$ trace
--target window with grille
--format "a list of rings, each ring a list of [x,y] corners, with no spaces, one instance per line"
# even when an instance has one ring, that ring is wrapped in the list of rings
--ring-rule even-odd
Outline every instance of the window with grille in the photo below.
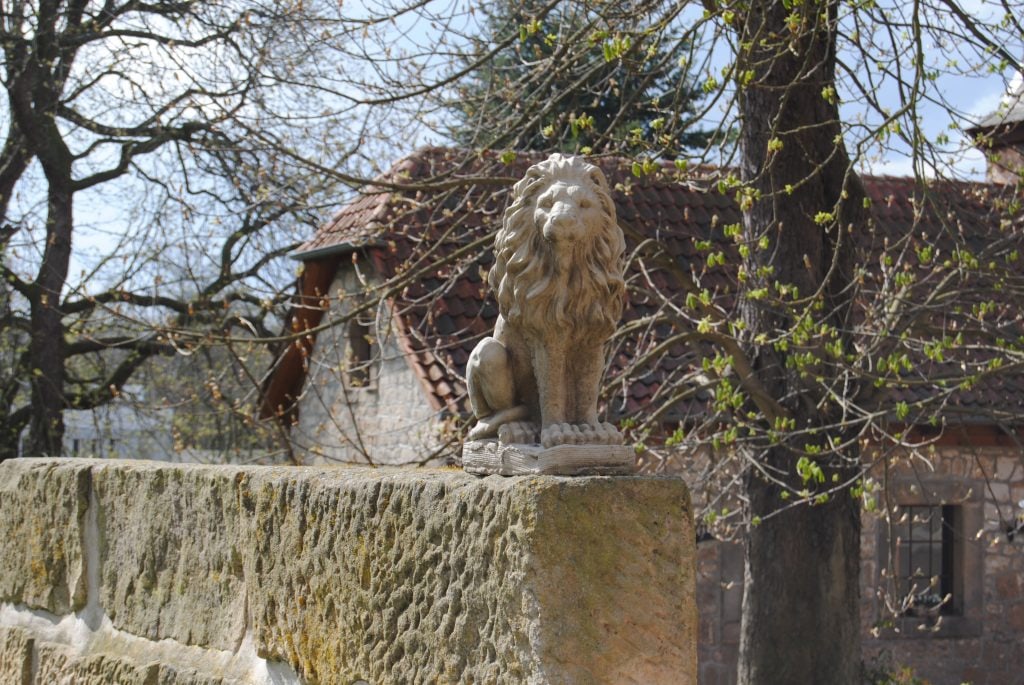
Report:
[[[916,505],[900,507],[902,515],[895,526],[897,563],[896,568],[897,589],[906,614],[910,616],[959,615],[963,607],[960,589],[961,577],[958,550],[961,544],[959,507],[954,505]]]
[[[985,543],[981,536],[984,530],[984,489],[969,480],[941,474],[931,474],[924,478],[916,474],[912,477],[894,478],[886,485],[891,515],[877,530],[876,581],[878,592],[874,592],[878,635],[884,639],[970,638],[982,635],[984,628]]]

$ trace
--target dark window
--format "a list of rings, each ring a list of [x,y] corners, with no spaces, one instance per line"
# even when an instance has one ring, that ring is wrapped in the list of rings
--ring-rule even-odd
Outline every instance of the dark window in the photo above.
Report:
[[[953,505],[919,506],[900,507],[902,514],[895,528],[897,560],[896,569],[897,589],[906,614],[913,616],[960,615],[962,608],[960,569],[962,565],[958,562],[958,549],[962,546],[959,521],[959,507]]]
[[[348,345],[347,364],[349,384],[353,387],[370,387],[375,380],[373,372],[374,341],[369,324],[358,317],[354,317],[348,323]]]

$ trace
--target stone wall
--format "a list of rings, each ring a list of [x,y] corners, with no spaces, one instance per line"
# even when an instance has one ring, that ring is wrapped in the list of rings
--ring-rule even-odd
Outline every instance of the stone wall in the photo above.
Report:
[[[694,600],[694,532],[688,492],[681,480],[666,478],[476,478],[455,470],[170,465],[151,462],[29,459],[0,463],[0,683],[136,683],[148,685],[236,683],[371,683],[467,682],[488,683],[693,683],[696,679],[696,610]]]
[[[317,335],[299,405],[298,423],[290,432],[300,459],[307,464],[341,463],[414,464],[427,459],[442,446],[439,434],[442,416],[431,406],[400,345],[385,311],[377,318],[370,312],[366,318],[376,318],[377,343],[367,382],[360,386],[353,385],[346,376],[349,343],[344,324],[325,329]],[[354,266],[342,265],[331,286],[328,309],[324,320],[340,320],[347,316],[370,275],[358,274]]]
[[[872,472],[879,482],[888,481],[890,504],[954,504],[962,508],[964,529],[957,543],[963,609],[959,615],[943,616],[940,622],[894,616],[885,603],[886,576],[890,568],[884,519],[877,513],[865,512],[862,518],[861,616],[863,631],[863,655],[867,674],[879,679],[864,682],[885,682],[883,674],[895,675],[905,668],[932,685],[1020,685],[1024,657],[1024,529],[1010,537],[1007,530],[1023,520],[1024,462],[1019,448],[1008,445],[978,447],[962,446],[937,448],[927,463],[899,458],[887,474],[879,468]],[[743,589],[743,545],[724,541],[700,541],[697,556],[697,593],[700,617],[699,650],[700,685],[733,685],[736,681],[740,611]]]
[[[911,667],[916,675],[934,684],[1009,685],[1020,684],[1024,652],[1024,535],[1008,535],[1008,530],[1023,513],[1019,503],[1024,500],[1024,459],[1017,447],[966,447],[937,449],[931,460],[932,469],[905,462],[890,474],[890,498],[895,504],[942,503],[958,504],[964,512],[965,524],[958,551],[964,606],[960,615],[942,617],[942,621],[934,622],[905,618],[894,619],[887,614],[878,590],[885,588],[884,575],[888,560],[883,546],[885,538],[884,523],[878,516],[865,516],[862,540],[864,563],[862,570],[862,616],[865,628],[865,662]]]
[[[710,539],[697,543],[697,598],[699,617],[698,657],[700,685],[731,685],[736,682],[743,587],[744,560],[742,543],[721,541]]]
[[[1024,143],[1018,142],[1017,144],[1001,146],[987,153],[988,157],[986,180],[993,183],[1012,184],[1020,183],[1024,172]]]

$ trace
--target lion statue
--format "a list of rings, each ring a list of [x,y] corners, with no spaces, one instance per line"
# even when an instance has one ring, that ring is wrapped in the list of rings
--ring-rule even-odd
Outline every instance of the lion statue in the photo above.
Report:
[[[605,360],[604,345],[619,323],[624,303],[623,255],[625,246],[608,185],[601,170],[580,157],[555,154],[528,169],[524,178],[514,186],[512,198],[495,239],[495,262],[487,281],[496,294],[499,316],[492,336],[484,338],[471,353],[467,367],[469,397],[477,423],[468,436],[472,440],[496,438],[503,443],[540,444],[547,447],[563,444],[622,444],[621,434],[610,424],[598,422],[597,397]]]

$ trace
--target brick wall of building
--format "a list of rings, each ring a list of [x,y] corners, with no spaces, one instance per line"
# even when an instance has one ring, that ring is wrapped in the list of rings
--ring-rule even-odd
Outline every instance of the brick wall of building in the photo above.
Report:
[[[700,685],[730,685],[736,682],[736,665],[738,652],[741,604],[743,591],[743,548],[741,544],[708,539],[697,542],[697,599],[699,618],[698,655]]]
[[[1019,182],[1024,174],[1024,144],[1019,144],[1000,147],[989,153],[989,160],[987,168],[987,180],[994,183],[1013,184]]]
[[[935,470],[905,462],[889,475],[894,501],[960,504],[968,521],[958,550],[965,605],[961,615],[932,620],[894,619],[886,613],[879,587],[884,587],[887,556],[877,548],[886,540],[885,523],[879,517],[865,516],[862,543],[865,562],[862,572],[863,617],[866,631],[865,656],[869,662],[913,667],[914,673],[934,684],[1018,685],[1024,681],[1024,536],[1009,533],[1023,513],[1019,504],[1024,498],[1024,460],[1019,449],[1010,446],[977,448],[964,447],[940,449],[931,460]]]
[[[962,579],[965,606],[962,615],[930,619],[897,618],[887,609],[885,591],[891,568],[884,519],[879,514],[864,513],[862,537],[862,622],[864,630],[864,661],[868,673],[894,675],[904,668],[933,685],[1021,685],[1024,681],[1024,529],[1011,537],[1008,531],[1023,520],[1020,504],[1024,498],[1024,459],[1019,448],[1000,446],[975,449],[964,447],[941,449],[931,456],[930,464],[901,461],[902,466],[878,478],[889,482],[890,500],[897,504],[954,504],[961,507],[966,528],[962,537],[958,570]],[[742,545],[731,542],[710,540],[698,543],[697,586],[700,623],[698,654],[701,685],[732,685],[735,681],[743,571]]]

